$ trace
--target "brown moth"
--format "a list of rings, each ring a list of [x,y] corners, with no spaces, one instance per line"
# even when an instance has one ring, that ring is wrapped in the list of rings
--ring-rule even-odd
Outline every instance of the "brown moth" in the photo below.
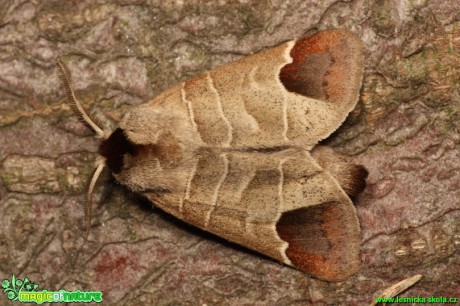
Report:
[[[119,123],[118,127],[109,135],[94,124],[76,100],[61,63],[60,68],[69,99],[74,101],[83,117],[103,139],[99,151],[102,158],[90,185],[89,196],[103,167],[108,167],[116,179],[133,191],[141,193],[156,205],[172,215],[193,225],[304,271],[317,278],[330,281],[342,281],[359,270],[360,229],[356,211],[349,196],[354,196],[364,188],[367,171],[362,167],[350,163],[327,147],[318,146],[318,142],[326,138],[340,126],[357,102],[363,74],[363,45],[359,38],[346,30],[327,30],[305,38],[288,42],[205,73],[166,90],[149,102],[132,108]]]

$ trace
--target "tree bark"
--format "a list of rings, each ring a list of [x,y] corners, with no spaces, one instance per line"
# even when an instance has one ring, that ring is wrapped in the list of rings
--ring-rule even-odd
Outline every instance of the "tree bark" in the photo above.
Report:
[[[460,96],[460,44],[459,1],[376,1],[368,0],[342,1],[142,1],[40,1],[2,0],[0,7],[0,274],[4,279],[27,277],[39,286],[38,290],[71,290],[102,291],[104,303],[110,305],[250,305],[369,304],[388,286],[410,276],[421,273],[424,278],[401,296],[440,296],[460,298],[460,152],[459,148]],[[360,36],[365,45],[365,72],[360,101],[345,123],[326,143],[368,169],[367,189],[355,200],[362,231],[361,264],[360,272],[342,283],[330,283],[318,280],[187,225],[158,210],[148,202],[117,184],[106,174],[96,187],[90,236],[82,249],[85,192],[93,171],[99,142],[67,104],[56,67],[56,59],[62,59],[71,72],[73,88],[84,106],[105,128],[112,129],[130,107],[144,102],[180,81],[241,57],[315,31],[330,28],[346,28]]]

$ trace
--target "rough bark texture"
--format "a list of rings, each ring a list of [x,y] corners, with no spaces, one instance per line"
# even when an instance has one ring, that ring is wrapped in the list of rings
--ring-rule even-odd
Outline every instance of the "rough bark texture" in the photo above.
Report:
[[[459,134],[460,110],[460,28],[459,1],[331,1],[183,1],[40,1],[0,0],[0,277],[8,280],[12,274],[39,284],[38,290],[101,290],[106,305],[260,305],[367,304],[386,287],[413,274],[423,274],[423,279],[402,296],[460,296],[460,138]],[[347,28],[360,36],[366,47],[366,70],[360,101],[344,125],[327,143],[367,167],[370,173],[367,190],[356,200],[362,231],[362,267],[358,274],[341,283],[330,283],[308,278],[304,274],[188,226],[154,208],[147,202],[114,183],[108,175],[97,185],[91,237],[81,251],[84,194],[93,170],[98,143],[89,129],[79,121],[66,101],[54,62],[61,57],[71,71],[72,83],[85,107],[106,127],[113,126],[130,107],[145,101],[181,80],[251,53],[306,34],[314,29]],[[1,295],[0,304],[7,303],[6,295]]]

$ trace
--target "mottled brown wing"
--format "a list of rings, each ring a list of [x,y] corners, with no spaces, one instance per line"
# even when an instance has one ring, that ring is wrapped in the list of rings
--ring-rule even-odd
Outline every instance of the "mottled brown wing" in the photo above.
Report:
[[[182,190],[161,195],[146,192],[146,196],[164,210],[191,224],[304,271],[318,278],[331,281],[343,280],[357,271],[359,266],[360,230],[354,206],[333,177],[325,171],[312,159],[307,151],[286,150],[278,153],[246,152],[236,152],[217,155],[210,154],[199,158],[190,169],[190,175]]]
[[[150,102],[132,109],[119,124],[129,145],[128,156],[116,155],[118,163],[123,163],[122,171],[114,177],[133,190],[142,191],[155,203],[166,211],[194,225],[300,269],[322,279],[334,281],[344,280],[359,268],[360,230],[354,206],[337,181],[312,158],[309,151],[321,140],[330,135],[343,121],[356,104],[363,71],[363,48],[359,39],[348,31],[331,29],[297,41],[292,41],[216,69],[189,80],[164,92]]]
[[[181,85],[183,103],[187,105],[190,119],[206,144],[221,147],[267,147],[285,145],[299,145],[310,148],[320,140],[330,135],[344,120],[357,103],[363,72],[363,47],[359,38],[346,30],[328,30],[303,39],[286,43],[226,65],[189,80]]]

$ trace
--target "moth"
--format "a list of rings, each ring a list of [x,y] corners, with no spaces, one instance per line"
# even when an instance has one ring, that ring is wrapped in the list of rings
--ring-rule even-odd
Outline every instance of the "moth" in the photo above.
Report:
[[[60,61],[59,68],[69,101],[73,101],[84,119],[103,140],[99,149],[101,158],[91,182],[88,193],[89,201],[97,179],[103,168],[107,167],[118,182],[143,195],[160,208],[183,221],[294,267],[322,280],[341,281],[358,272],[360,261],[360,228],[355,208],[350,198],[364,189],[367,172],[363,166],[352,164],[329,148],[317,144],[339,127],[357,103],[363,75],[363,45],[359,38],[346,30],[333,29],[285,43],[202,74],[166,90],[147,103],[134,107],[126,114],[112,133],[105,132],[95,124],[82,108],[70,86],[69,77]]]

